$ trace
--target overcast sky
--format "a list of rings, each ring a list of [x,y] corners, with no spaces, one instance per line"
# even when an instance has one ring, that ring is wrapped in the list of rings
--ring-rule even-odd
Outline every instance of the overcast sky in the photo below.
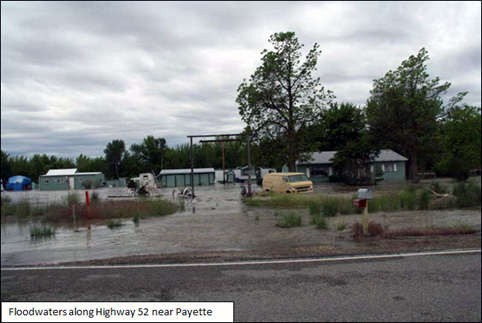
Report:
[[[241,120],[236,102],[238,86],[260,65],[261,50],[271,49],[268,39],[275,32],[294,31],[307,52],[316,41],[322,51],[317,67],[317,73],[326,89],[333,90],[337,101],[365,105],[374,80],[397,68],[401,62],[425,47],[429,54],[428,69],[430,76],[453,83],[446,99],[461,91],[470,91],[464,103],[481,106],[481,2],[471,2],[190,2],[15,2],[1,1],[1,148],[11,155],[55,154],[60,157],[101,156],[107,143],[115,139],[123,139],[128,147],[149,135],[166,138],[169,147],[188,142],[187,135],[232,133],[241,132],[245,125]]]

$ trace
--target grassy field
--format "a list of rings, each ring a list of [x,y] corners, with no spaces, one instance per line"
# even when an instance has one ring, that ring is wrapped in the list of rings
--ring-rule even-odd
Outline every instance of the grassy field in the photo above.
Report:
[[[481,206],[481,186],[472,182],[466,183],[456,183],[451,189],[442,185],[437,183],[421,186],[406,186],[397,192],[379,193],[374,196],[374,198],[368,201],[368,207],[369,213],[421,210],[434,210],[476,207]],[[350,197],[341,197],[330,195],[304,194],[287,194],[261,193],[252,198],[248,198],[244,199],[245,204],[252,207],[263,207],[287,209],[308,209],[312,215],[318,214],[322,214],[327,217],[332,217],[340,214],[344,215],[360,213],[361,211],[353,206],[353,200],[357,198],[355,193]]]

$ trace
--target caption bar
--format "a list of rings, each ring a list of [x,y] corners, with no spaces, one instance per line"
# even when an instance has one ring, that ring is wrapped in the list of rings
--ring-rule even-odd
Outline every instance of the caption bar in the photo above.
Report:
[[[2,302],[2,322],[234,322],[234,302],[228,302],[48,302]]]

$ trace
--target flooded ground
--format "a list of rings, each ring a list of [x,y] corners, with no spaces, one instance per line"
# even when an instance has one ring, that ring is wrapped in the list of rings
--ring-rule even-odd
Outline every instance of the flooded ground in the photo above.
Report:
[[[196,187],[196,200],[185,199],[185,211],[162,217],[142,219],[137,225],[129,219],[122,219],[123,226],[110,229],[103,223],[82,223],[76,232],[73,227],[59,227],[53,237],[41,239],[31,239],[28,222],[2,223],[1,236],[2,249],[1,254],[1,266],[11,266],[56,263],[138,255],[207,251],[247,251],[300,246],[345,246],[355,244],[350,239],[348,231],[337,231],[337,225],[344,222],[347,226],[361,219],[359,215],[338,216],[328,220],[331,229],[321,231],[309,224],[310,218],[307,210],[296,210],[303,218],[303,226],[287,229],[279,228],[276,224],[275,211],[267,208],[247,208],[241,200],[239,184],[218,184],[208,187]],[[411,226],[469,225],[480,228],[480,209],[474,210],[422,211],[411,212],[379,213],[370,215],[370,219],[392,228]],[[23,200],[28,200],[33,204],[42,205],[61,201],[67,197],[68,191],[41,192],[31,191],[29,192],[2,192],[2,196],[9,196],[13,203]],[[335,194],[352,196],[357,189],[338,184],[327,183],[315,186],[315,194]],[[91,195],[96,191],[100,199],[115,199],[111,196],[128,196],[129,190],[124,188],[103,188],[89,191]],[[374,193],[399,190],[401,184],[389,183],[374,187]],[[165,199],[173,199],[173,188],[163,188],[151,193],[156,196],[162,195]],[[85,201],[85,191],[75,191],[81,201]],[[259,187],[252,185],[255,190],[260,191]],[[182,199],[176,196],[176,200]]]

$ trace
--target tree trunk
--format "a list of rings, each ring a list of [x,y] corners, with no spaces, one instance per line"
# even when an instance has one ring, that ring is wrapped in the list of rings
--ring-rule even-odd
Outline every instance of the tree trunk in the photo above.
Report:
[[[289,163],[289,168],[290,172],[295,172],[296,170],[296,161],[294,160],[290,160]]]
[[[409,167],[410,171],[409,175],[412,182],[413,183],[419,183],[420,180],[418,176],[417,156],[416,154],[413,154],[410,159],[409,164],[410,162]]]

